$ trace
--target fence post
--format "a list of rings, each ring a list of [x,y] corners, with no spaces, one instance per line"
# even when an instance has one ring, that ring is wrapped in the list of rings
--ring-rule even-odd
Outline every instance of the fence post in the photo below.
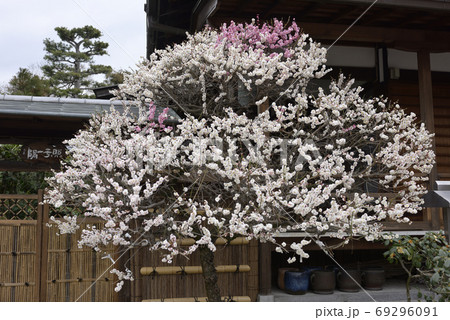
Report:
[[[49,205],[43,203],[44,199],[43,197],[44,193],[44,190],[39,190],[38,193],[37,218],[36,231],[36,265],[35,284],[36,282],[35,291],[35,300],[41,302],[47,301],[47,288],[48,244],[48,233],[49,231],[46,225],[48,223],[49,213]]]
[[[40,293],[41,281],[41,269],[42,263],[41,265],[42,249],[42,227],[43,207],[40,203],[41,200],[38,194],[37,213],[36,232],[35,267],[35,294],[34,301],[38,302],[41,301]]]

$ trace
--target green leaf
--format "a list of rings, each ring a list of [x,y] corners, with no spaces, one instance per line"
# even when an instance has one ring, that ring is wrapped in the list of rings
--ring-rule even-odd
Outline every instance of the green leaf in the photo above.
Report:
[[[440,279],[439,273],[434,273],[432,277],[430,278],[430,282],[433,283],[438,283]]]
[[[447,269],[450,268],[450,259],[446,259],[444,263],[444,267]]]

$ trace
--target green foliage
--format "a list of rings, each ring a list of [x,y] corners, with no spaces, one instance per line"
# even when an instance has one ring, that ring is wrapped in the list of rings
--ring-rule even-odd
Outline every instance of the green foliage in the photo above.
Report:
[[[38,75],[34,74],[26,68],[20,68],[18,72],[9,82],[9,86],[7,87],[7,91],[9,94],[18,95],[43,96],[49,96],[50,90],[49,81],[44,79]]]
[[[393,236],[391,240],[387,240],[385,244],[391,247],[383,254],[390,263],[399,263],[408,275],[407,288],[408,301],[410,301],[410,282],[413,277],[418,278],[425,282],[428,288],[434,294],[431,296],[420,294],[419,298],[423,298],[428,301],[450,301],[450,286],[449,282],[450,276],[450,249],[445,237],[442,232],[438,233],[428,232],[422,237],[401,236],[397,237]]]
[[[47,53],[44,58],[48,63],[42,67],[45,76],[49,79],[51,88],[51,93],[57,96],[62,96],[75,97],[86,96],[85,91],[95,83],[89,77],[98,74],[108,74],[112,72],[112,68],[109,66],[94,64],[94,57],[107,54],[108,43],[97,40],[102,35],[99,30],[91,26],[85,26],[81,28],[68,29],[64,27],[57,27],[55,29],[61,41],[57,42],[49,39],[44,39],[44,48]]]
[[[20,154],[21,146],[19,145],[11,144],[8,144],[4,145],[0,145],[0,160],[13,160],[17,161],[20,160]]]
[[[18,172],[0,171],[0,194],[36,194],[39,189],[44,189],[47,185],[44,179],[48,174],[44,172]],[[13,161],[20,161],[20,156],[21,146],[8,144],[9,145],[0,145],[0,160]]]
[[[103,87],[121,84],[123,83],[125,74],[129,74],[129,72],[121,69],[122,70],[113,70],[105,75],[105,80],[102,82],[97,82],[93,85],[96,87]]]

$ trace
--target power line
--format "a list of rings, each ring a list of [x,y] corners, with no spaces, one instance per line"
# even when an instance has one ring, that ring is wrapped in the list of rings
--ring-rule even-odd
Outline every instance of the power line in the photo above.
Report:
[[[80,9],[82,11],[92,20],[94,21],[94,22],[101,31],[110,38],[128,57],[133,63],[133,65],[135,65],[137,61],[135,61],[135,60],[132,56],[116,39],[104,28],[102,26],[92,15],[90,15],[88,11],[76,0],[72,0],[73,3],[77,5]]]

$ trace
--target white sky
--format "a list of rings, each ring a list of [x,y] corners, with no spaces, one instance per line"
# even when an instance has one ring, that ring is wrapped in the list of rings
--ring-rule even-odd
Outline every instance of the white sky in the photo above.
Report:
[[[146,27],[144,7],[145,0],[0,0],[0,86],[4,86],[18,71],[20,67],[26,67],[37,73],[39,66],[44,64],[43,40],[47,38],[59,40],[53,28],[60,26],[71,28],[91,25],[101,30],[103,35],[100,40],[109,43],[108,52],[110,56],[96,57],[95,62],[112,66],[115,69],[125,69],[134,68],[139,59],[145,56],[146,46]]]

